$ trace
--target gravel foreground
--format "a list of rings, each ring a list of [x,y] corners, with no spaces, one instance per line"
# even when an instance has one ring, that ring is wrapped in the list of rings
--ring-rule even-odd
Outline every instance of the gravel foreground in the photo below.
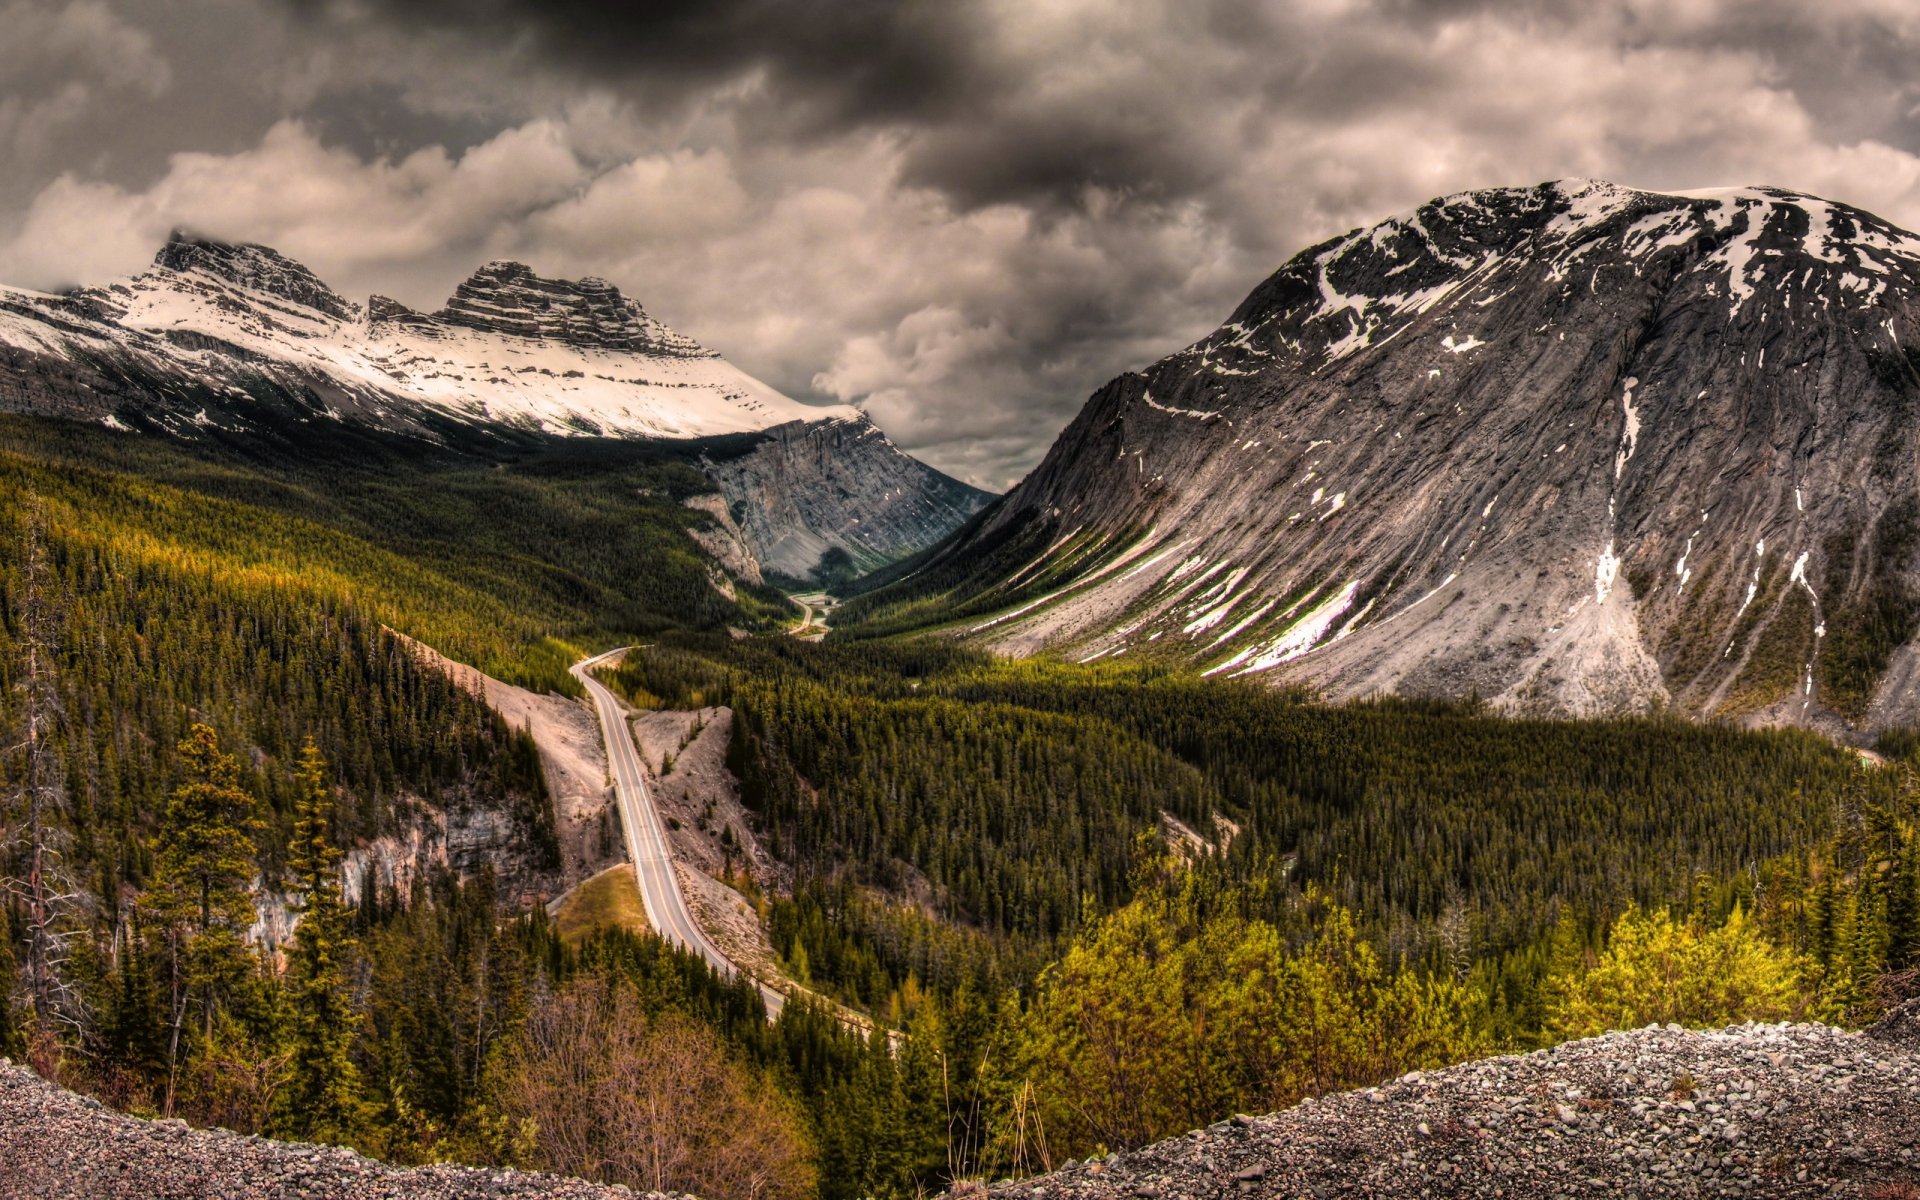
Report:
[[[1063,1167],[1047,1176],[952,1193],[1004,1200],[1196,1200],[1200,1198],[1661,1196],[1860,1197],[1870,1200],[1920,1200],[1920,1000],[1860,1035],[1818,1025],[1747,1025],[1707,1033],[1655,1027],[1580,1041],[1528,1055],[1483,1060],[1314,1101],[1265,1118],[1238,1117],[1138,1151]],[[398,1169],[346,1151],[129,1118],[0,1059],[0,1196],[8,1200],[295,1200],[455,1200],[529,1197],[586,1200],[634,1196],[626,1189],[513,1171],[445,1166]]]
[[[1049,1175],[952,1193],[1005,1200],[1184,1200],[1203,1197],[1832,1197],[1920,1200],[1920,1000],[1861,1035],[1812,1024],[1739,1026],[1709,1033],[1656,1026],[1570,1043],[1553,1049],[1409,1075],[1383,1086],[1315,1100],[1264,1118],[1239,1117],[1140,1150],[1062,1167]]]
[[[444,1166],[399,1169],[338,1148],[274,1141],[217,1130],[195,1130],[178,1121],[147,1121],[119,1114],[91,1099],[61,1089],[0,1058],[0,1199],[13,1200],[452,1200],[535,1197],[557,1200],[635,1199],[629,1189],[516,1171]]]

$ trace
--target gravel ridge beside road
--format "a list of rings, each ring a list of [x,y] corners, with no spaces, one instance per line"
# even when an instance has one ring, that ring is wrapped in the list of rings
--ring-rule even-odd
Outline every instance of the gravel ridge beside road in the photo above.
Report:
[[[1049,1175],[953,1192],[1002,1200],[1196,1200],[1219,1197],[1473,1197],[1632,1196],[1861,1197],[1870,1200],[1920,1200],[1920,1002],[1916,1000],[1862,1035],[1816,1024],[1746,1025],[1706,1033],[1658,1026],[1578,1041],[1526,1055],[1480,1060],[1302,1104],[1271,1116],[1234,1118],[1140,1150],[1064,1166]]]
[[[338,1148],[243,1136],[223,1130],[195,1130],[178,1121],[147,1121],[114,1112],[96,1101],[50,1084],[24,1068],[0,1058],[0,1195],[9,1200],[460,1200],[532,1198],[547,1200],[634,1200],[636,1192],[572,1179],[514,1171],[441,1165],[419,1168],[396,1168]],[[671,1200],[652,1192],[647,1200]]]

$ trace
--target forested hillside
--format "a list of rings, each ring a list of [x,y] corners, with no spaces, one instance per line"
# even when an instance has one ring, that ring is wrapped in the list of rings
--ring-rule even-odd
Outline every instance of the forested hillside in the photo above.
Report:
[[[1014,1174],[1429,1065],[1655,1020],[1710,1025],[1759,1016],[1865,1021],[1920,968],[1920,862],[1912,737],[1884,738],[1885,766],[1802,732],[1754,732],[1674,720],[1512,721],[1468,704],[1344,704],[1156,667],[999,661],[939,639],[736,637],[777,627],[785,600],[747,586],[725,595],[686,533],[699,478],[674,454],[533,445],[487,460],[330,436],[238,453],[1,422],[0,610],[7,900],[0,1049],[128,1110],[351,1146],[394,1160],[517,1163],[709,1196],[911,1197],[964,1178]],[[522,886],[553,860],[553,822],[532,740],[416,658],[401,634],[534,687],[553,687],[584,649],[642,641],[607,678],[639,707],[734,708],[728,767],[788,889],[735,876],[790,977],[877,1020],[867,1035],[800,999],[769,1023],[757,992],[639,932],[560,933]],[[380,872],[396,844],[442,846],[405,882]]]
[[[640,705],[734,704],[742,732],[732,759],[769,837],[800,871],[793,896],[768,902],[770,933],[794,975],[937,1039],[991,1009],[993,1034],[971,1062],[949,1050],[949,1085],[969,1098],[949,1136],[966,1169],[990,1175],[1156,1139],[1212,1120],[1506,1048],[1524,1048],[1656,1020],[1701,1025],[1802,1016],[1861,1022],[1908,987],[1920,957],[1920,813],[1905,739],[1888,740],[1889,767],[1800,731],[1752,732],[1671,720],[1511,721],[1468,706],[1394,702],[1341,706],[1162,669],[995,662],[940,641],[802,643],[789,640],[665,644],[630,658],[611,678]]]
[[[535,688],[565,688],[576,648],[672,627],[763,624],[786,606],[776,594],[731,586],[686,534],[708,519],[680,501],[709,487],[676,450],[504,439],[479,449],[416,446],[347,426],[284,430],[281,440],[173,443],[77,425],[0,419],[0,643],[0,880],[4,880],[0,1044],[50,1073],[132,1109],[291,1135],[346,1139],[401,1159],[500,1152],[436,1147],[469,1128],[488,1049],[514,1027],[528,980],[498,923],[555,886],[554,816],[533,741],[421,657],[403,634]],[[516,881],[512,896],[496,894],[494,874]]]
[[[146,560],[169,562],[220,580],[261,583],[357,603],[377,619],[502,679],[556,691],[576,690],[565,669],[580,655],[573,645],[613,642],[678,626],[761,625],[789,610],[777,593],[748,587],[719,588],[711,562],[685,532],[711,521],[681,502],[712,489],[681,447],[532,438],[451,449],[370,434],[352,425],[287,431],[286,436],[175,444],[76,424],[0,417],[0,483],[10,495],[39,497],[53,530]]]
[[[801,643],[790,640],[647,651],[614,676],[641,703],[733,703],[744,731],[734,757],[748,796],[787,855],[816,871],[851,870],[859,880],[902,895],[923,880],[944,916],[995,933],[1050,936],[1076,927],[1089,901],[1102,910],[1125,898],[1134,837],[1170,816],[1219,849],[1240,879],[1273,872],[1329,890],[1395,935],[1397,951],[1418,946],[1420,925],[1470,917],[1480,943],[1504,951],[1538,936],[1567,904],[1602,915],[1629,903],[1683,902],[1697,874],[1728,875],[1803,843],[1847,796],[1883,797],[1896,783],[1892,772],[1863,773],[1857,756],[1805,732],[1757,733],[1677,721],[1509,721],[1467,706],[1389,701],[1341,706],[1162,669],[1000,662],[940,643]]]

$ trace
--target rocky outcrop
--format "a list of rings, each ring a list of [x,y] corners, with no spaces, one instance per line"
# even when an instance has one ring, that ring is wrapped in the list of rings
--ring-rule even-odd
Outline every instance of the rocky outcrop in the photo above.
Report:
[[[386,296],[375,294],[368,299],[367,316],[370,330],[381,332],[396,327],[415,333],[428,333],[436,327],[435,317],[422,313]]]
[[[1081,660],[1125,654],[1179,658],[1213,674],[1310,684],[1341,698],[1380,692],[1489,697],[1510,711],[1587,714],[1669,707],[1696,715],[1862,729],[1919,720],[1920,464],[1920,240],[1854,208],[1771,187],[1668,196],[1584,180],[1458,195],[1305,250],[1254,291],[1221,329],[1187,349],[1101,388],[1029,478],[907,587],[940,592],[979,638],[1016,653],[1050,646]]]
[[[200,272],[265,295],[270,295],[340,320],[353,320],[359,316],[358,307],[340,296],[303,265],[270,248],[253,244],[231,244],[175,231],[154,259],[156,267],[177,273]]]
[[[685,506],[703,514],[709,519],[709,524],[689,530],[690,535],[718,564],[732,578],[756,585],[764,583],[759,563],[747,540],[744,532],[735,521],[725,498],[715,492],[689,497],[683,502]]]
[[[1379,1087],[1310,1101],[1271,1117],[1238,1117],[1141,1150],[1065,1166],[1050,1174],[986,1189],[1005,1200],[1193,1200],[1205,1197],[1826,1196],[1889,1197],[1920,1194],[1920,1057],[1906,1044],[1814,1025],[1747,1025],[1710,1033],[1656,1027],[1580,1041],[1525,1056],[1496,1058],[1405,1077]]]
[[[517,1197],[576,1200],[634,1196],[629,1190],[540,1174],[442,1165],[410,1169],[395,1168],[342,1149],[241,1136],[222,1130],[195,1130],[178,1121],[145,1121],[118,1114],[90,1099],[57,1088],[25,1070],[0,1059],[0,1193],[17,1200],[255,1200],[310,1197],[314,1200],[458,1200]]]
[[[437,318],[444,323],[500,334],[667,357],[714,358],[719,355],[654,320],[607,281],[592,276],[575,281],[542,278],[525,265],[510,260],[487,263],[460,285]]]
[[[810,580],[830,548],[847,550],[854,568],[863,571],[914,554],[936,543],[980,510],[992,497],[900,452],[864,415],[833,420],[776,426],[745,450],[727,455],[710,454],[702,465],[721,490],[735,522],[763,568],[794,580]]]
[[[500,901],[520,909],[545,900],[562,889],[564,874],[545,861],[521,815],[501,808],[494,797],[467,796],[444,799],[437,805],[414,802],[400,830],[350,847],[341,864],[343,895],[349,905],[359,906],[377,896],[412,897],[436,872],[447,871],[464,880],[489,870],[495,875]]]

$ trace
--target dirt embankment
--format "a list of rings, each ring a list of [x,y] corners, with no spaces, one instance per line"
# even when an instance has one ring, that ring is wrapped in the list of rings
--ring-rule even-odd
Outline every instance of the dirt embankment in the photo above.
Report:
[[[552,804],[562,860],[560,888],[568,888],[626,857],[616,813],[607,785],[608,767],[597,719],[586,700],[534,692],[497,680],[473,667],[455,661],[414,640],[398,634],[424,661],[443,671],[460,686],[480,696],[513,727],[529,730],[538,747]]]
[[[730,708],[714,707],[691,711],[655,711],[636,716],[633,726],[654,801],[666,826],[682,889],[697,919],[724,954],[762,979],[780,978],[780,971],[755,909],[743,894],[723,881],[730,878],[773,892],[785,885],[785,870],[760,844],[741,800],[738,782],[725,763],[735,721]]]

